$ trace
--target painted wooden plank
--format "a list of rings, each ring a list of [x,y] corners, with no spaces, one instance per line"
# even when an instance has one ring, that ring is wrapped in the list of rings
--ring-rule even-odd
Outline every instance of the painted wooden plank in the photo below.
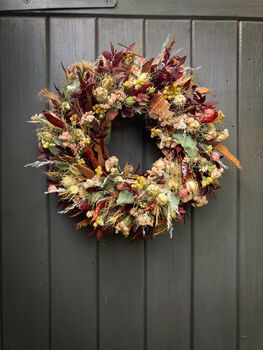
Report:
[[[191,285],[191,225],[189,219],[185,225],[177,223],[174,228],[174,234],[172,240],[166,232],[152,241],[148,241],[146,253],[147,257],[147,345],[149,349],[154,350],[164,349],[169,350],[176,348],[183,350],[190,349],[191,337],[190,322],[191,312],[191,293],[190,289]],[[189,65],[190,53],[190,21],[186,20],[146,20],[146,37],[145,41],[146,57],[152,57],[156,56],[161,52],[163,43],[166,41],[168,35],[176,37],[176,42],[174,52],[182,48],[181,55],[188,55],[188,60],[185,65]],[[145,159],[148,168],[151,168],[152,164],[159,156],[154,151],[156,147],[149,142],[145,141]],[[150,140],[148,134],[146,140]]]
[[[263,79],[263,73],[262,69],[263,61],[263,23],[255,22],[240,22],[240,43],[239,90],[239,156],[244,169],[240,174],[240,333],[240,350],[253,349],[263,349],[263,336],[262,332],[263,316],[263,280],[262,276],[263,260],[263,254],[262,250],[263,240],[262,230],[263,224],[262,207],[263,155],[263,144],[262,139],[263,121],[262,117],[263,101],[262,83]]]
[[[1,181],[2,191],[1,197],[2,213],[2,280],[3,302],[3,348],[8,349],[47,349],[49,342],[49,282],[48,233],[45,191],[45,180],[41,171],[23,166],[28,163],[34,162],[38,155],[36,139],[33,134],[35,127],[26,123],[34,113],[39,113],[44,103],[40,103],[37,94],[46,81],[45,57],[46,53],[45,40],[45,19],[40,18],[2,18],[0,34],[1,48],[1,163],[2,175]]]
[[[97,341],[96,337],[97,329],[97,293],[96,289],[97,273],[97,245],[95,240],[87,238],[87,230],[76,231],[72,220],[66,215],[58,214],[56,206],[57,199],[54,195],[51,202],[50,220],[51,238],[51,287],[52,293],[51,302],[52,312],[51,316],[52,348],[57,349],[95,349]],[[84,59],[93,61],[95,57],[94,52],[95,19],[83,18],[50,18],[50,82],[60,82],[63,74],[59,61],[63,61],[66,67],[73,62]]]
[[[112,234],[101,241],[99,257],[99,292],[100,296],[99,315],[99,328],[100,350],[133,350],[135,349],[142,350],[144,341],[144,288],[143,279],[144,273],[143,256],[143,242],[137,241],[132,243],[120,235],[116,235]],[[112,138],[109,147],[110,153],[118,156],[123,163],[126,161],[135,163],[142,163],[143,159],[143,125],[138,119],[132,120],[122,121],[120,127],[113,128]],[[119,42],[128,45],[142,37],[143,25],[142,20],[132,19],[112,19],[99,19],[98,26],[98,47],[100,52],[104,49],[109,49],[109,44],[111,40],[115,46]]]
[[[231,1],[227,0],[191,0],[183,1],[165,0],[165,2],[161,2],[158,0],[117,0],[117,5],[113,8],[93,8],[83,9],[63,10],[59,12],[70,14],[91,14],[117,16],[127,15],[132,16],[161,16],[165,19],[169,16],[183,17],[184,16],[190,17],[203,16],[216,18],[219,17],[229,18],[246,17],[262,18],[263,14],[263,2],[260,0],[252,0],[249,2],[245,0],[235,0]],[[71,2],[71,7],[75,7],[74,4],[76,2]],[[49,12],[52,13],[57,12],[54,10]],[[87,7],[89,2],[87,1]]]
[[[194,345],[196,349],[234,349],[236,345],[236,305],[237,285],[236,280],[237,266],[236,262],[237,240],[237,189],[236,170],[231,164],[227,164],[227,160],[222,161],[230,167],[223,176],[220,182],[223,187],[216,194],[218,200],[210,199],[208,206],[195,209],[194,236],[195,243],[194,252]],[[202,66],[201,70],[196,71],[196,77],[200,84],[208,87],[217,94],[211,96],[209,100],[220,101],[218,108],[223,110],[226,115],[225,125],[229,130],[232,136],[225,143],[234,154],[236,154],[237,132],[236,108],[237,54],[237,23],[233,21],[193,21],[193,67]]]
[[[0,10],[5,11],[23,10],[24,11],[40,9],[54,9],[77,8],[110,8],[116,6],[116,0],[76,0],[73,2],[69,0],[24,0],[25,1],[17,0],[2,0],[0,6]]]

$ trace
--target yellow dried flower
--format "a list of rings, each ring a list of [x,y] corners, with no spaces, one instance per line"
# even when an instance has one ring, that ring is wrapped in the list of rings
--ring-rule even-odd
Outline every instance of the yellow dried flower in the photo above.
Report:
[[[132,84],[130,81],[125,81],[122,85],[124,86],[122,87],[129,88],[133,85]]]
[[[138,176],[137,179],[132,186],[134,188],[139,190],[143,188],[147,183],[147,182],[146,178],[142,176]]]
[[[93,225],[95,227],[100,226],[104,226],[104,222],[101,217],[97,217]]]
[[[162,134],[162,130],[160,129],[153,129],[155,128],[151,129],[151,138],[153,138],[157,136],[160,136]]]
[[[78,187],[79,186],[74,185],[72,187],[71,185],[68,189],[68,192],[73,195],[77,194],[79,190]]]
[[[207,178],[203,178],[202,183],[201,181],[202,187],[206,187],[207,186],[213,182],[213,179],[210,177],[205,177]]]
[[[101,176],[103,172],[102,173],[102,169],[101,166],[98,166],[95,170],[96,174],[99,176]]]
[[[166,196],[164,193],[159,193],[156,198],[156,202],[160,205],[164,205],[167,204],[168,200],[167,194]]]
[[[168,188],[173,191],[177,191],[179,186],[179,184],[176,178],[175,177],[171,178],[168,182]]]
[[[97,104],[93,106],[93,109],[95,113],[96,114],[100,117],[98,118],[102,118],[100,119],[104,118],[106,111],[106,109],[100,108],[102,107],[98,104]]]
[[[154,184],[150,184],[147,188],[146,190],[149,195],[154,197],[157,196],[158,192],[159,194],[159,189],[160,189],[158,185]]]
[[[170,86],[166,86],[163,91],[163,97],[168,100],[172,100],[174,99],[176,95],[180,94],[181,88],[182,87],[177,86],[177,85],[175,82],[174,84]]]
[[[77,114],[73,114],[70,118],[70,120],[73,126],[75,126],[77,124],[77,120],[78,116]]]

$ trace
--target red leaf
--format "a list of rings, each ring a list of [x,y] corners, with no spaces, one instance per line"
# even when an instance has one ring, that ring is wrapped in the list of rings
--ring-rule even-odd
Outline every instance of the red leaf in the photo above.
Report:
[[[183,86],[183,89],[188,90],[190,86],[192,80],[191,78],[188,80],[187,81]]]
[[[108,60],[111,60],[112,56],[110,52],[108,51],[102,51],[103,56]]]
[[[58,180],[48,179],[47,180],[50,184],[54,184],[54,185],[59,183],[59,181]]]
[[[109,120],[113,120],[117,117],[118,113],[117,111],[108,111],[107,113],[107,117]]]
[[[59,119],[58,118],[54,116],[50,113],[46,111],[43,111],[43,113],[48,121],[55,126],[59,127],[60,128],[64,128],[64,122]]]
[[[70,216],[71,218],[72,216],[72,218],[77,216],[81,214],[82,213],[84,212],[81,210],[76,213]]]
[[[113,45],[111,41],[110,44],[112,54],[114,54],[115,50]]]
[[[101,239],[102,235],[102,234],[101,230],[98,230],[96,236],[98,241]]]

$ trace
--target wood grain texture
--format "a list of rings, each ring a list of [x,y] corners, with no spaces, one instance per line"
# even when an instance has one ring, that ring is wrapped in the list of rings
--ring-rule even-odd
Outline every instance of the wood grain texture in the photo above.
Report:
[[[178,223],[175,224],[173,237],[171,240],[169,234],[165,233],[157,237],[152,241],[147,241],[147,343],[148,349],[155,350],[163,349],[170,350],[177,348],[181,350],[185,350],[190,349],[191,335],[190,336],[191,298],[191,226],[190,222],[188,219],[185,225]],[[157,56],[161,51],[163,43],[166,41],[168,35],[176,37],[176,42],[172,51],[175,52],[181,48],[183,48],[179,55],[189,55],[185,65],[189,65],[190,51],[190,21],[181,20],[146,20],[146,36],[145,40],[146,56],[149,57]],[[148,168],[152,168],[152,164],[157,158],[157,154],[155,154],[153,147],[149,140],[148,134],[144,146],[145,162]]]
[[[99,315],[99,327],[100,349],[103,350],[142,350],[144,343],[144,285],[143,281],[144,273],[144,261],[143,242],[139,241],[133,242],[129,242],[120,235],[110,235],[101,241],[99,258],[99,294],[100,298]],[[121,127],[113,127],[112,140],[109,146],[110,153],[118,156],[122,163],[127,161],[131,163],[142,163],[143,159],[143,123],[137,118],[133,120],[121,121]],[[112,19],[99,19],[98,26],[98,43],[99,53],[104,49],[109,49],[109,43],[111,40],[116,47],[117,42],[127,45],[142,39],[143,31],[142,20],[132,19]]]
[[[74,2],[67,0],[36,0],[32,1],[8,0],[2,0],[0,6],[0,11],[24,10],[28,11],[38,9],[54,9],[77,8],[103,8],[114,7],[116,4],[116,0],[88,0],[90,1],[82,0],[75,0]]]
[[[196,18],[196,16],[217,17],[249,17],[262,18],[263,14],[263,4],[262,0],[252,0],[249,2],[245,0],[195,0],[166,0],[162,2],[158,0],[117,0],[117,7],[104,9],[102,8],[66,10],[59,12],[70,14],[70,13],[79,14],[92,14],[116,16],[128,15],[131,16],[162,16],[167,18],[167,16],[190,16]],[[71,2],[72,7],[75,7],[76,0],[74,4]],[[8,7],[9,0],[5,0]],[[1,4],[0,6],[0,12],[1,10]]]
[[[225,158],[222,162],[230,167],[219,181],[223,188],[216,192],[217,200],[211,199],[207,206],[195,209],[194,236],[195,245],[194,250],[194,348],[204,350],[212,348],[216,350],[227,349],[234,349],[236,345],[236,300],[237,286],[236,281],[237,267],[236,262],[237,240],[237,190],[236,169]],[[236,94],[237,68],[237,23],[233,21],[193,21],[193,67],[202,66],[201,70],[196,71],[196,77],[201,86],[208,86],[215,94],[208,98],[213,101],[220,101],[218,108],[223,110],[226,115],[225,125],[229,130],[231,137],[225,143],[232,152],[236,154],[237,133],[236,104],[237,98]]]
[[[89,348],[95,350],[97,342],[97,284],[97,248],[96,241],[87,237],[88,230],[76,231],[71,218],[57,213],[58,209],[56,208],[57,198],[55,195],[51,201],[50,215],[51,243],[51,305],[52,311],[51,316],[52,348],[69,350],[75,349],[82,350]],[[60,82],[63,74],[59,61],[63,61],[66,67],[73,62],[84,59],[93,61],[95,57],[94,49],[95,19],[63,18],[50,18],[50,82]]]
[[[239,81],[239,148],[240,159],[244,169],[240,174],[240,340],[240,350],[263,349],[263,335],[262,331],[263,319],[263,280],[262,276],[263,260],[263,253],[262,249],[263,241],[262,229],[263,225],[262,206],[263,156],[263,141],[262,137],[263,123],[262,115],[263,103],[263,94],[262,89],[263,73],[262,69],[263,63],[263,23],[240,22],[240,48],[239,53],[240,61],[239,72],[240,76]]]
[[[37,94],[45,83],[45,51],[45,19],[40,18],[1,18],[0,26],[1,58],[1,148],[2,192],[1,196],[2,216],[2,280],[3,302],[3,349],[25,350],[32,349],[47,350],[49,340],[49,314],[48,231],[46,212],[45,180],[41,171],[23,166],[28,163],[34,162],[38,155],[36,139],[32,135],[36,126],[25,123],[33,114],[38,113],[44,106],[39,101]]]

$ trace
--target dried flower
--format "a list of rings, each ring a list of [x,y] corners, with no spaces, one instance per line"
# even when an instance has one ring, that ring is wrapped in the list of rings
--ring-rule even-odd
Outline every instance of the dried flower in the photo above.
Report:
[[[105,167],[108,172],[114,167],[116,167],[119,161],[117,157],[115,156],[111,156],[113,157],[110,157],[107,159],[105,163]]]
[[[176,106],[181,107],[183,107],[184,106],[186,102],[186,98],[183,96],[185,95],[179,94],[175,96],[173,100],[173,102]]]
[[[156,198],[156,201],[158,204],[163,206],[163,205],[167,204],[168,200],[168,199],[167,195],[163,193],[159,193]]]

